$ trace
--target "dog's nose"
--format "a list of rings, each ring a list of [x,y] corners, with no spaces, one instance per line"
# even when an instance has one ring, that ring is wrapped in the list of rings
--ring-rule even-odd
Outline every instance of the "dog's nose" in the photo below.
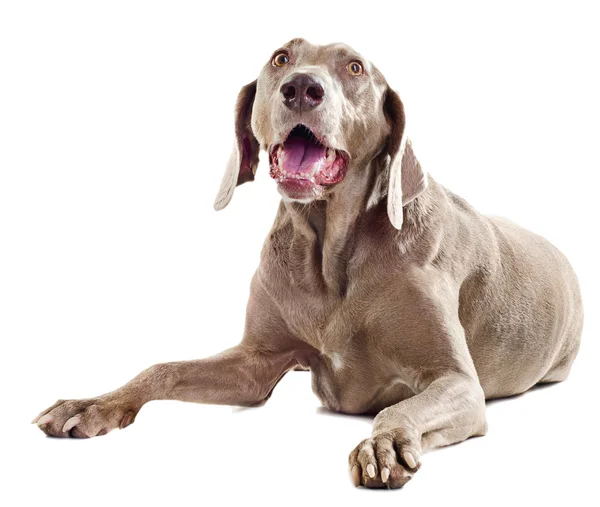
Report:
[[[315,77],[306,73],[295,73],[281,86],[280,91],[284,104],[290,109],[297,112],[311,110],[318,106],[323,100],[325,92],[321,84],[317,81]]]

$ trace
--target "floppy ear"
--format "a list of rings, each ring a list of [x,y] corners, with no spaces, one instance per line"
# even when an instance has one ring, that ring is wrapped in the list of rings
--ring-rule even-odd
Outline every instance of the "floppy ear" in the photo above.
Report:
[[[391,131],[388,141],[388,195],[387,210],[390,221],[395,228],[400,230],[403,222],[403,206],[412,201],[428,187],[427,176],[422,169],[413,151],[412,146],[406,135],[406,121],[403,105],[397,93],[388,87],[384,100],[384,112],[391,127]]]
[[[236,186],[249,181],[253,181],[259,159],[259,144],[252,131],[251,125],[252,109],[256,92],[256,80],[242,88],[238,95],[235,112],[235,132],[236,138],[232,152],[229,158],[219,191],[214,204],[216,210],[223,209],[230,201]]]

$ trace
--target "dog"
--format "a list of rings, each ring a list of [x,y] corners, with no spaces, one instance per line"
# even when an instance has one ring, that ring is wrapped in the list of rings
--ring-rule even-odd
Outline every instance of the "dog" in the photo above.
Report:
[[[537,384],[564,381],[579,350],[583,312],[577,278],[565,257],[548,241],[506,220],[483,216],[423,171],[408,137],[403,102],[374,65],[345,44],[316,45],[296,38],[274,52],[255,81],[241,88],[235,110],[235,142],[215,204],[216,210],[227,206],[237,185],[254,180],[261,148],[269,154],[270,173],[282,197],[275,220],[262,251],[260,264],[252,280],[242,343],[211,358],[160,364],[148,368],[120,389],[96,398],[56,402],[33,421],[49,436],[87,438],[130,425],[145,402],[160,399],[247,406],[263,404],[286,372],[298,368],[311,370],[313,390],[328,409],[350,414],[375,414],[372,436],[358,444],[349,457],[350,474],[355,486],[397,488],[408,482],[419,469],[423,452],[486,433],[485,400],[519,394]]]

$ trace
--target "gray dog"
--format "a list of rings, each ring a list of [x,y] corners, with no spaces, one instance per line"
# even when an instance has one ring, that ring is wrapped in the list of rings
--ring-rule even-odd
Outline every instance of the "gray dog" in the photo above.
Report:
[[[420,456],[429,448],[455,443],[486,432],[485,400],[524,392],[536,384],[565,380],[577,353],[584,319],[577,279],[566,258],[546,240],[507,221],[483,216],[423,172],[408,140],[403,103],[376,68],[345,44],[317,46],[296,38],[274,53],[255,81],[242,88],[237,101],[235,120],[236,142],[214,207],[226,207],[237,185],[254,179],[260,147],[269,153],[270,172],[283,198],[252,283],[243,339],[239,345],[208,359],[154,365],[118,390],[93,399],[58,401],[33,420],[47,435],[62,437],[93,437],[130,424],[146,401],[172,399],[204,403],[255,405],[265,402],[284,373],[296,368],[311,369],[314,391],[327,408],[351,414],[375,413],[372,437],[362,441],[349,455],[350,472],[355,486],[399,488],[420,468]]]

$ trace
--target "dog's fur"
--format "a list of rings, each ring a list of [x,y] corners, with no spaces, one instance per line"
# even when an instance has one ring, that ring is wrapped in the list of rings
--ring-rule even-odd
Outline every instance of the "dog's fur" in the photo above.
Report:
[[[343,181],[325,188],[308,203],[284,197],[262,252],[260,265],[252,281],[244,337],[239,345],[210,359],[155,365],[118,390],[95,399],[58,401],[34,420],[48,436],[91,437],[130,424],[145,402],[157,399],[173,399],[206,403],[253,405],[263,403],[286,372],[299,366],[311,369],[315,394],[331,409],[352,414],[376,413],[372,437],[360,443],[349,456],[353,482],[369,487],[398,487],[406,483],[420,466],[420,455],[428,448],[454,443],[486,432],[485,399],[520,394],[538,383],[564,381],[578,350],[584,318],[577,279],[565,257],[546,240],[503,219],[482,216],[464,201],[423,173],[406,134],[406,122],[402,103],[378,70],[346,45],[315,46],[299,38],[283,46],[290,62],[280,69],[267,62],[258,79],[241,90],[236,110],[236,142],[215,205],[218,210],[229,203],[236,185],[254,179],[260,147],[267,150],[284,141],[291,128],[300,122],[321,133],[327,144],[350,155],[348,171]],[[295,112],[281,104],[280,85],[293,72],[309,72],[326,90],[325,100],[315,110]],[[352,60],[362,60],[364,75],[349,75],[345,66]]]

